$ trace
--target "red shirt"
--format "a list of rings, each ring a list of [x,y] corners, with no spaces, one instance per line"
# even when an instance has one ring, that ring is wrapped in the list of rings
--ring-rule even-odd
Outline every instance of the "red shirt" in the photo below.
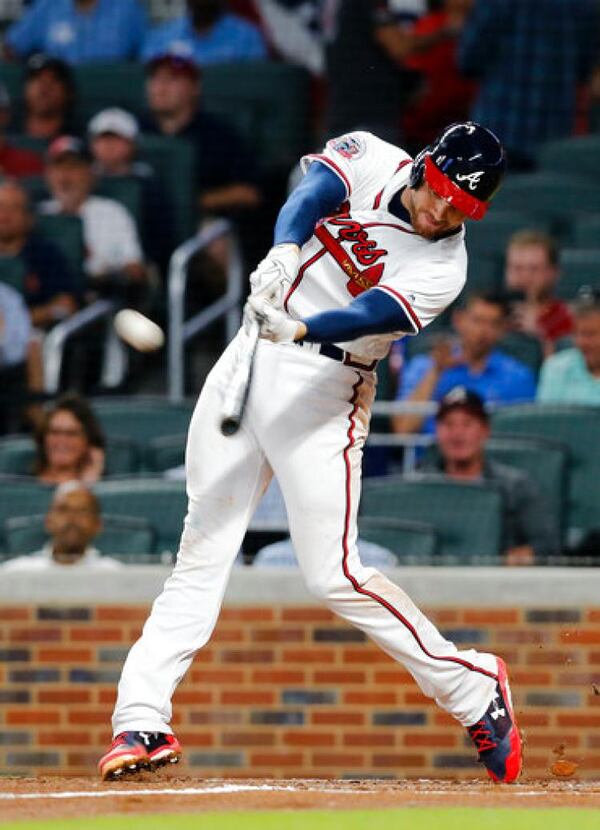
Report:
[[[406,109],[403,121],[404,132],[407,139],[419,146],[430,143],[444,127],[455,121],[466,120],[476,89],[476,83],[460,75],[456,59],[457,37],[448,37],[423,52],[419,52],[407,58],[404,62],[406,66],[422,74],[422,89]],[[442,11],[426,15],[415,22],[412,31],[416,34],[430,34],[438,31],[447,25],[447,14]]]
[[[574,324],[573,318],[570,310],[566,303],[558,299],[551,299],[538,314],[537,323],[544,339],[553,341],[571,334],[573,330]]]
[[[35,153],[31,151],[14,147],[6,142],[0,142],[0,174],[11,177],[21,177],[41,174],[44,169],[43,159]]]

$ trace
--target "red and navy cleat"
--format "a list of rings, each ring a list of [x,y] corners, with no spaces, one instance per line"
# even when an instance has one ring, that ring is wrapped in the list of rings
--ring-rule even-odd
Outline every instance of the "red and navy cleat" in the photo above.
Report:
[[[491,703],[481,719],[467,729],[469,735],[476,747],[479,754],[479,759],[485,766],[490,777],[496,782],[510,783],[516,781],[521,773],[522,763],[522,748],[521,739],[513,711],[511,694],[508,682],[506,666],[502,659],[497,658],[498,668],[498,680]]]
[[[157,732],[140,732],[133,733],[143,744],[147,752],[151,767],[155,769],[161,766],[169,763],[174,764],[178,762],[182,754],[182,748],[176,737],[172,734]]]
[[[123,732],[115,737],[108,751],[99,761],[98,768],[102,780],[111,780],[116,779],[127,773],[135,773],[150,766],[150,760],[147,749],[139,738],[139,732]]]

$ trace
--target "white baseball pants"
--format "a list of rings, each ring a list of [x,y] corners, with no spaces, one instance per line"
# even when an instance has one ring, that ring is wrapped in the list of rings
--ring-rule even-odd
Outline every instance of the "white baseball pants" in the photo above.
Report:
[[[214,367],[201,393],[191,421],[186,452],[187,484],[189,503],[176,564],[149,616],[140,639],[133,645],[123,669],[113,721],[114,734],[129,730],[171,732],[171,697],[199,649],[209,640],[219,613],[230,571],[255,507],[274,472],[284,495],[293,544],[308,587],[319,600],[364,632],[411,673],[424,693],[466,726],[478,721],[492,698],[497,670],[496,657],[473,650],[460,651],[444,638],[401,589],[375,569],[362,567],[356,545],[362,450],[366,437],[375,383],[374,376],[299,346],[260,341],[251,391],[242,427],[234,437],[223,437],[218,427],[222,396],[233,369],[237,349],[244,347],[239,334]]]

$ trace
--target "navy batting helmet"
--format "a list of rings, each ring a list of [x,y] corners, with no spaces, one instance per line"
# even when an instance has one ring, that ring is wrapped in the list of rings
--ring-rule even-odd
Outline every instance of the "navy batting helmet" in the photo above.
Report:
[[[425,179],[433,191],[471,218],[480,220],[485,214],[490,200],[500,185],[506,167],[505,152],[498,138],[489,130],[474,122],[450,124],[434,142],[423,149],[414,160],[409,183],[412,188],[418,188]]]

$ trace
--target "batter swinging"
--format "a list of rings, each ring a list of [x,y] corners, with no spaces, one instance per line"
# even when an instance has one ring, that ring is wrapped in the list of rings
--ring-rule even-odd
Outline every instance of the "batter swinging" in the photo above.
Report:
[[[245,311],[246,320],[257,316],[263,326],[246,413],[239,433],[225,438],[218,428],[223,396],[246,338],[243,329],[225,351],[206,381],[191,421],[186,457],[189,504],[175,569],[155,603],[140,640],[132,647],[123,670],[113,721],[115,740],[98,765],[103,778],[179,759],[181,747],[170,727],[172,694],[198,651],[208,640],[217,621],[230,570],[254,509],[274,473],[285,497],[292,540],[305,579],[312,592],[340,616],[357,626],[410,671],[422,691],[466,727],[490,776],[497,781],[514,782],[521,770],[521,746],[503,660],[491,654],[459,650],[439,633],[402,590],[373,568],[362,567],[356,547],[362,454],[375,390],[375,365],[396,338],[416,334],[454,300],[466,282],[465,221],[482,218],[504,172],[504,153],[495,135],[471,122],[452,125],[413,162],[403,151],[367,133],[352,133],[329,143],[323,154],[303,159],[307,175],[282,208],[275,229],[275,245],[251,276],[252,292]]]

